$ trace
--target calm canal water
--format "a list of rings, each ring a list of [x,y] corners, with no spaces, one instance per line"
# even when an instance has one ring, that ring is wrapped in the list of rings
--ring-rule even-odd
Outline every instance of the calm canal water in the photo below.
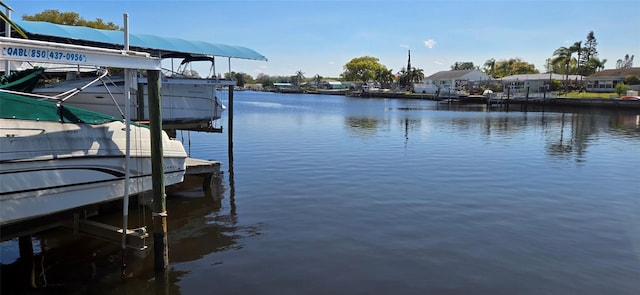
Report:
[[[517,107],[508,111],[478,105],[458,106],[423,100],[349,98],[338,96],[235,92],[232,161],[229,161],[227,125],[223,134],[179,133],[193,157],[222,161],[221,200],[194,194],[168,199],[170,282],[163,292],[169,294],[625,294],[640,294],[640,113],[589,109],[557,110]],[[92,239],[72,238],[70,233],[54,232],[34,237],[36,260],[46,274],[34,276],[41,282],[46,278],[48,286],[28,292],[91,294],[145,294],[154,292],[152,254],[129,253],[128,279],[120,280],[120,257],[116,247]],[[17,242],[2,244],[3,276],[16,264]],[[64,242],[71,246],[56,247]]]

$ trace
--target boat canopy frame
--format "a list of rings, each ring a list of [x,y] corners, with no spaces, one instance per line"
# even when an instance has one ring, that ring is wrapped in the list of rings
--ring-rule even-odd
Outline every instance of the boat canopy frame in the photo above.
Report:
[[[246,47],[199,41],[194,41],[172,37],[162,37],[154,35],[129,33],[129,46],[130,50],[146,52],[156,57],[164,57],[171,54],[176,55],[184,54],[210,56],[255,60],[267,61],[266,57],[252,49]],[[47,22],[37,21],[15,20],[14,22],[25,32],[30,39],[57,43],[116,49],[122,49],[125,32],[116,30],[107,30],[78,26],[61,25]],[[0,32],[5,30],[1,27]]]

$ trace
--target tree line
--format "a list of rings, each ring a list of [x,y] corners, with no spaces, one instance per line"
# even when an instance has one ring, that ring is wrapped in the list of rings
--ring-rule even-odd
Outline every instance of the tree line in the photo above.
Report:
[[[545,67],[545,72],[565,75],[565,88],[568,84],[568,75],[577,75],[588,76],[604,69],[607,60],[598,58],[597,41],[594,32],[590,30],[584,41],[576,41],[570,46],[561,46],[553,52],[552,57],[548,58]],[[480,70],[494,78],[501,78],[507,76],[521,74],[537,74],[541,72],[534,65],[519,58],[513,58],[497,60],[493,58],[486,60],[482,68],[469,61],[459,61],[450,66],[450,70]],[[383,85],[389,83],[388,77],[391,75],[392,71],[379,63],[376,57],[365,56],[355,58],[345,64],[341,79],[357,81],[374,81]],[[407,67],[402,69],[396,76],[395,82],[402,86],[415,82],[421,82],[424,77],[422,69],[410,67],[410,55]],[[617,61],[616,68],[621,69],[633,67],[633,55],[628,55]],[[383,73],[382,76],[376,73]]]
[[[594,32],[590,30],[584,41],[577,41],[569,46],[561,46],[553,52],[552,57],[548,58],[545,67],[545,72],[565,75],[565,86],[568,82],[568,75],[578,75],[587,76],[604,69],[607,60],[598,58],[597,42]],[[411,66],[411,58],[409,50],[407,66],[396,72],[380,63],[378,58],[370,56],[355,57],[343,66],[343,72],[336,79],[346,81],[359,81],[365,83],[373,81],[383,86],[397,85],[401,87],[406,87],[424,80],[424,70]],[[500,59],[490,58],[480,67],[469,61],[459,61],[450,66],[451,70],[480,70],[492,77],[497,78],[519,74],[536,74],[540,71],[532,64],[516,57],[507,59]],[[61,12],[54,9],[50,9],[33,15],[22,15],[23,20],[44,21],[59,24],[78,26],[84,26],[101,29],[116,30],[122,30],[122,28],[112,22],[106,22],[99,18],[95,20],[86,20],[74,12]],[[225,78],[233,78],[240,87],[246,84],[257,83],[269,86],[279,82],[286,82],[298,86],[309,81],[315,81],[318,85],[323,77],[317,74],[310,79],[305,77],[303,72],[299,70],[294,75],[286,76],[270,76],[266,74],[258,74],[255,80],[250,74],[233,72],[225,74]],[[633,67],[634,56],[626,54],[624,58],[616,60],[616,68],[621,69]]]

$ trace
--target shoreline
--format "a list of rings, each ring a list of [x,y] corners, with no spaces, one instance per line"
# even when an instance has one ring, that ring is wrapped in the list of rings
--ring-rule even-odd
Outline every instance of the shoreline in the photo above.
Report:
[[[304,92],[280,92],[284,93],[310,94],[323,95],[342,95],[350,97],[365,98],[380,98],[403,99],[416,99],[438,101],[445,101],[450,103],[473,104],[507,105],[511,104],[518,105],[540,105],[581,107],[602,108],[608,108],[630,110],[640,110],[640,101],[636,101],[605,98],[580,98],[576,97],[544,98],[530,98],[490,99],[481,95],[477,95],[463,96],[456,98],[438,97],[433,94],[411,93],[385,92],[356,92],[358,93],[343,91],[324,91]]]

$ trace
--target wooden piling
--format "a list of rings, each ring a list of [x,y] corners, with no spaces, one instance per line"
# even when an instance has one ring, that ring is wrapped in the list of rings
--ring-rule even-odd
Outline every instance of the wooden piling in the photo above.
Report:
[[[149,124],[150,125],[151,143],[152,177],[153,211],[153,222],[154,226],[153,233],[154,257],[155,267],[156,273],[166,271],[168,266],[167,220],[165,188],[164,183],[163,149],[162,144],[162,125],[160,93],[160,85],[159,83],[160,71],[156,70],[147,70],[148,82]]]
[[[233,166],[234,168],[233,147],[233,93],[233,85],[229,85],[229,104],[228,108],[229,112],[228,123],[228,158],[229,174],[230,196],[231,213],[234,217],[236,213],[235,198],[235,194],[234,173]]]
[[[233,143],[233,101],[234,95],[233,91],[234,89],[234,85],[228,85],[228,138],[228,142],[229,158],[230,162],[232,159],[232,152],[231,154]]]

